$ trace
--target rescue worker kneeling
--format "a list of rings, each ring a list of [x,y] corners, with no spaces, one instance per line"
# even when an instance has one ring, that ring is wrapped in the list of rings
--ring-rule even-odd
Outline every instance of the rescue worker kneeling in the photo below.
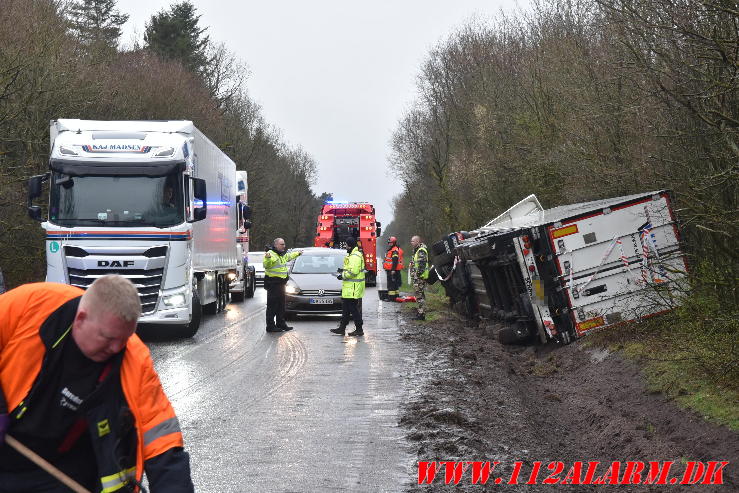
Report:
[[[359,305],[363,296],[365,288],[365,267],[364,256],[359,250],[357,246],[357,240],[353,237],[349,237],[346,242],[348,255],[344,259],[343,269],[337,277],[342,281],[342,315],[339,327],[331,330],[332,333],[344,335],[349,321],[349,315],[353,318],[355,326],[355,330],[347,335],[352,336],[364,336],[363,323],[361,311]]]
[[[161,386],[148,349],[134,333],[141,310],[138,293],[132,283],[121,276],[109,275],[97,279],[86,291],[67,285],[52,283],[27,284],[0,295],[0,491],[7,493],[36,491],[61,492],[70,490],[3,442],[7,432],[90,491],[134,491],[145,471],[152,493],[167,491],[194,492],[190,475],[189,456],[183,449],[183,440],[177,417]]]

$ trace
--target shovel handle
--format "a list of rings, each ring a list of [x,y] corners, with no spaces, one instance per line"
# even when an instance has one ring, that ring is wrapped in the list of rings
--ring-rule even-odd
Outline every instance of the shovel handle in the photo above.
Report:
[[[76,493],[91,493],[91,492],[37,454],[10,435],[5,435],[5,442],[28,459],[30,460]]]

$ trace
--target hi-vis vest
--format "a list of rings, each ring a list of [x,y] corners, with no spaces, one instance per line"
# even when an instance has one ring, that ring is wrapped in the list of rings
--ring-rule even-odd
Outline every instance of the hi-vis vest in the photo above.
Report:
[[[364,255],[359,251],[358,247],[354,247],[351,253],[344,258],[344,262],[342,274],[342,289],[341,298],[359,299],[363,297],[365,286],[365,275],[364,271],[365,267]]]
[[[404,268],[403,263],[403,251],[396,245],[387,251],[383,264],[384,270],[395,270],[400,271]],[[393,256],[398,255],[398,263],[395,269],[393,269]]]
[[[173,408],[163,391],[158,377],[154,370],[149,350],[137,336],[133,335],[128,341],[123,353],[111,358],[111,370],[100,385],[108,385],[103,399],[84,412],[93,446],[103,493],[119,491],[133,478],[140,481],[144,471],[144,462],[176,447],[183,447],[183,438]],[[0,383],[7,407],[11,420],[11,428],[23,429],[23,415],[34,406],[34,393],[48,391],[43,387],[44,377],[60,359],[62,343],[72,337],[70,329],[82,290],[71,286],[53,283],[25,284],[0,296]],[[132,426],[123,426],[124,408],[132,414]]]
[[[263,264],[265,271],[265,276],[282,278],[285,279],[288,277],[288,270],[287,263],[301,255],[299,252],[291,252],[280,255],[273,250],[269,250],[270,257],[264,257]]]
[[[412,276],[416,276],[421,279],[428,280],[430,269],[428,251],[425,245],[421,244],[415,252],[413,256],[413,263]],[[426,260],[424,269],[420,275],[418,274],[419,254],[421,251],[425,252]]]

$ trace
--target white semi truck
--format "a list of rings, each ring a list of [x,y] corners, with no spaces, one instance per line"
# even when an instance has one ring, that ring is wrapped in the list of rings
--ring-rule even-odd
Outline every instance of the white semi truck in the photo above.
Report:
[[[232,285],[243,290],[249,285],[243,280],[246,272],[236,241],[238,228],[248,227],[248,208],[237,204],[237,181],[235,163],[189,121],[89,121],[73,119],[61,119],[50,122],[50,172],[29,179],[29,216],[41,222],[46,234],[47,281],[65,283],[85,288],[98,277],[112,273],[123,275],[132,281],[138,289],[142,306],[141,324],[163,324],[181,327],[181,335],[191,337],[198,329],[202,313],[217,313],[227,305]],[[44,222],[42,208],[32,203],[41,193],[44,181],[49,181],[48,217]]]
[[[256,285],[256,275],[254,266],[250,265],[248,260],[249,246],[249,235],[251,210],[248,204],[248,176],[246,171],[241,170],[236,171],[237,189],[236,203],[237,209],[237,232],[236,236],[238,264],[237,271],[241,275],[235,274],[229,274],[232,279],[230,287],[231,296],[234,301],[243,301],[244,298],[250,298],[254,296]]]

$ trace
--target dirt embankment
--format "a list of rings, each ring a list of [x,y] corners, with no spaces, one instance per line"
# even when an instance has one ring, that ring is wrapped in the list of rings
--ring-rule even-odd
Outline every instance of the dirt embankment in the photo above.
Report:
[[[404,410],[401,421],[415,447],[419,461],[500,461],[485,486],[471,484],[472,471],[468,470],[457,485],[444,486],[445,469],[440,469],[431,485],[408,485],[408,491],[550,491],[555,488],[570,491],[601,491],[605,489],[633,492],[650,491],[739,491],[739,435],[726,428],[707,423],[691,412],[683,410],[660,394],[650,393],[638,366],[609,351],[584,348],[580,341],[565,347],[503,347],[495,339],[496,326],[470,327],[468,323],[449,315],[442,320],[421,325],[409,321],[401,327],[401,335],[416,355],[412,381],[419,383]],[[724,485],[720,487],[700,485],[545,485],[540,483],[552,472],[545,467],[552,461],[563,461],[565,469],[556,477],[563,481],[574,461],[601,461],[595,477],[604,475],[612,461],[675,461],[668,478],[682,477],[688,461],[731,461],[724,469]],[[523,485],[530,477],[536,461],[542,461],[542,468],[535,485]],[[517,460],[521,462],[518,486],[507,485]],[[502,477],[502,484],[495,484],[495,477]],[[624,463],[618,477],[623,477]]]

